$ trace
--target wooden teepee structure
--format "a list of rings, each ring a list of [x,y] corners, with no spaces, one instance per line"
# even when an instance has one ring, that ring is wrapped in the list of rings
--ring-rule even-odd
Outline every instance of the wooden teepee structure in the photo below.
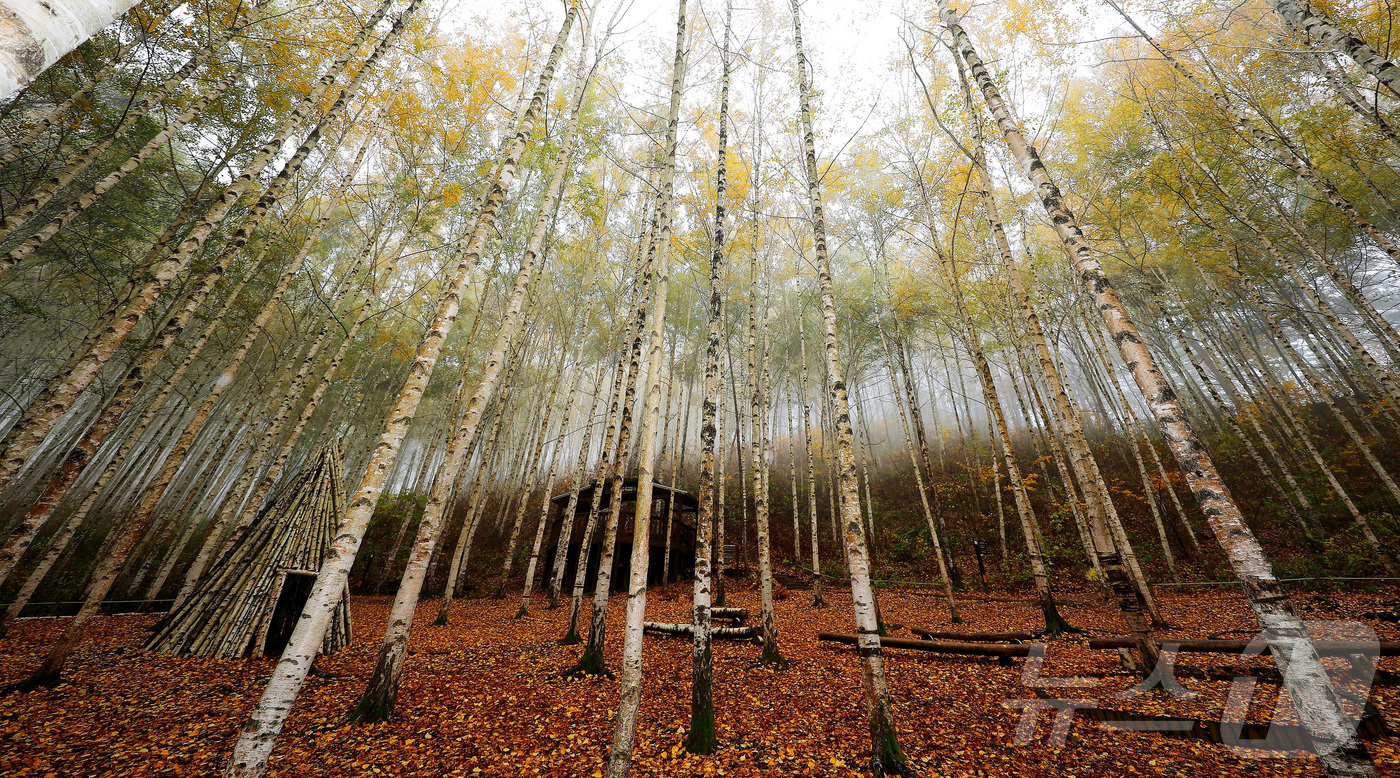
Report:
[[[319,450],[306,467],[288,482],[269,506],[228,547],[186,602],[161,622],[145,648],[179,655],[225,658],[279,655],[291,634],[344,512],[339,444],[332,442]],[[328,654],[349,643],[351,636],[347,594],[342,598],[321,650]]]

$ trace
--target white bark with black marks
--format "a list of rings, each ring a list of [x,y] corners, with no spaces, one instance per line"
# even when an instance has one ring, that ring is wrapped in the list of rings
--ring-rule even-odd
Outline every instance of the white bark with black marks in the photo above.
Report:
[[[511,152],[496,178],[481,221],[464,250],[456,259],[457,266],[437,311],[419,344],[412,367],[374,448],[360,485],[353,497],[294,632],[262,696],[241,733],[224,771],[225,778],[256,778],[265,772],[267,761],[309,671],[336,606],[341,597],[364,534],[445,341],[457,317],[464,286],[483,249],[487,233],[514,178],[515,169],[534,132],[554,71],[577,13],[577,4],[571,4],[527,112],[513,141]]]
[[[647,373],[648,387],[643,400],[642,423],[640,428],[634,525],[617,711],[607,774],[608,778],[626,778],[630,770],[642,692],[642,650],[649,567],[654,483],[660,423],[664,346],[675,177],[682,86],[686,64],[686,0],[678,0],[675,52],[670,85],[670,101],[658,180],[659,200],[653,219],[655,239],[652,243],[655,290],[650,324]]]
[[[1367,751],[1348,721],[1305,627],[1281,589],[1265,553],[1242,516],[1203,444],[1197,439],[1172,389],[1167,385],[1126,310],[1035,149],[1017,127],[991,77],[972,46],[948,0],[938,0],[942,19],[950,31],[1011,151],[1034,186],[1071,261],[1148,404],[1218,540],[1244,586],[1297,711],[1313,739],[1324,768],[1330,775],[1369,776],[1378,775]]]
[[[117,19],[138,2],[138,0],[49,0],[45,2],[27,2],[23,0],[3,0],[0,4],[0,29],[8,40],[0,48],[0,98],[7,98],[24,87],[58,60]]]

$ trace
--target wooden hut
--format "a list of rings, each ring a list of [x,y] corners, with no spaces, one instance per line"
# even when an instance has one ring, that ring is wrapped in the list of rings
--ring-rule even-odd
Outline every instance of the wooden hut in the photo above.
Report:
[[[693,568],[697,518],[699,509],[698,501],[692,494],[654,482],[650,532],[650,556],[648,570],[648,585],[662,583],[665,554],[670,553],[670,568],[673,579],[688,577]],[[637,491],[637,478],[630,478],[623,481],[621,510],[611,576],[611,586],[614,591],[626,591],[629,577]],[[580,557],[587,518],[598,490],[592,483],[581,490],[570,534],[564,572],[565,587],[571,586]],[[593,588],[602,551],[603,533],[612,485],[610,481],[602,487],[597,525],[588,547],[585,585],[588,590]],[[568,491],[552,499],[546,548],[547,569],[544,580],[553,575],[553,564],[562,526],[562,514],[570,496]],[[669,549],[667,545],[667,505],[675,503]]]
[[[280,655],[291,636],[343,514],[341,452],[338,443],[331,442],[314,455],[306,467],[287,482],[274,499],[239,536],[234,537],[188,599],[160,623],[145,648],[185,656],[228,658]],[[330,654],[351,641],[347,594],[340,601],[321,651]]]

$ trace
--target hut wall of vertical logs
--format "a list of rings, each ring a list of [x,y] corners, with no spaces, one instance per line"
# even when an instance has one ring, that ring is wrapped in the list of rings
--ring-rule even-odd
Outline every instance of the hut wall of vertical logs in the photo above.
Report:
[[[650,530],[650,560],[648,568],[648,586],[663,583],[664,553],[669,553],[672,580],[683,580],[689,577],[693,568],[698,501],[692,494],[654,482],[654,499]],[[637,485],[637,478],[630,478],[623,481],[622,502],[611,581],[614,591],[625,591],[629,580]],[[584,541],[583,534],[591,506],[597,492],[596,485],[589,485],[580,491],[565,562],[564,581],[573,580]],[[585,583],[587,591],[593,589],[602,550],[602,530],[612,490],[610,481],[602,489],[598,526],[589,542]],[[552,575],[554,555],[559,542],[562,513],[567,504],[569,495],[567,491],[552,499],[545,555],[549,569],[545,571],[544,581]],[[667,503],[673,499],[675,504],[670,546],[667,550]]]
[[[301,612],[344,511],[339,444],[334,442],[320,449],[300,472],[288,480],[271,503],[246,528],[227,539],[222,553],[187,601],[161,621],[145,648],[185,656],[233,658],[281,655]],[[347,591],[341,600],[321,651],[329,655],[351,641]]]

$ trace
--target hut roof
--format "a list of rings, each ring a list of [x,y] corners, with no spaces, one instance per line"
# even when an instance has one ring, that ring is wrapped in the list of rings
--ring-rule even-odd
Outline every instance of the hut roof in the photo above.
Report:
[[[269,630],[277,616],[286,621],[285,611],[294,607],[299,614],[301,603],[291,602],[299,591],[303,601],[312,576],[318,573],[343,514],[341,452],[337,441],[320,448],[305,468],[290,478],[274,499],[245,529],[235,528],[233,537],[225,543],[225,551],[186,601],[163,620],[145,647],[178,655],[232,658],[281,652],[281,644],[268,652]],[[321,651],[330,654],[350,641],[348,602],[342,597]]]
[[[693,495],[685,491],[671,488],[653,480],[653,493],[655,498],[660,500],[673,499],[678,509],[685,511],[698,511],[699,507],[698,499]],[[625,478],[622,489],[622,499],[624,503],[635,502],[638,483],[638,478]],[[581,489],[579,493],[579,505],[586,507],[591,505],[597,487],[596,482]],[[552,498],[552,502],[562,507],[568,501],[570,492],[567,490],[561,494]],[[611,494],[611,481],[603,485],[602,496],[605,502]]]

